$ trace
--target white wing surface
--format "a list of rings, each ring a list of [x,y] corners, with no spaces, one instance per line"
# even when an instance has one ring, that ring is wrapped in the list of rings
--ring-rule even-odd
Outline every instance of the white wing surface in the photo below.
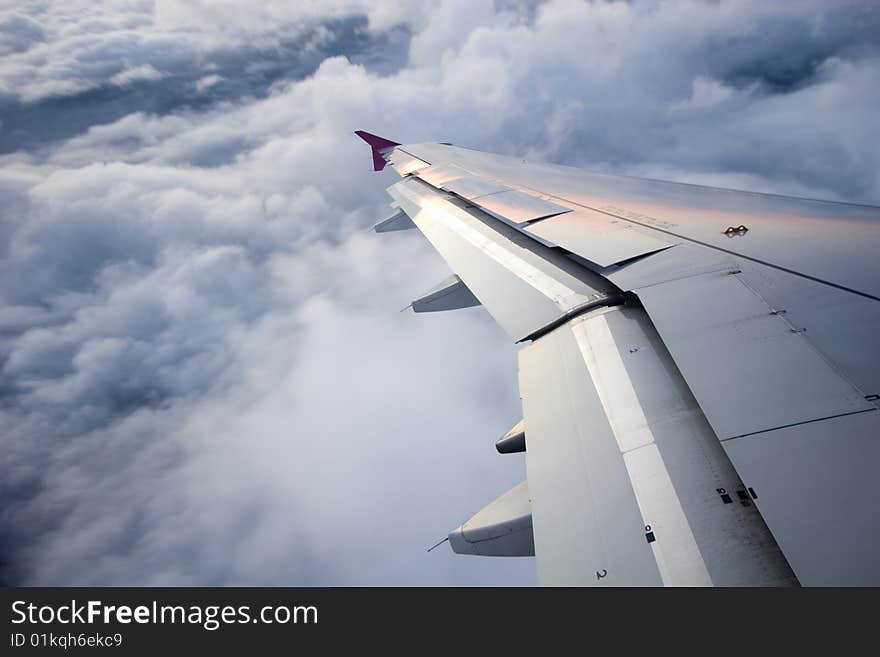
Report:
[[[457,276],[419,300],[425,310],[482,305],[514,341],[520,342],[519,379],[524,419],[499,442],[499,452],[525,450],[528,482],[498,499],[450,534],[453,549],[461,553],[518,556],[535,553],[540,583],[552,585],[880,585],[874,477],[880,457],[880,265],[880,209],[608,175],[510,158],[442,144],[403,145],[359,132],[371,146],[377,170],[389,161],[403,178],[388,189],[399,212],[385,230],[417,226]]]

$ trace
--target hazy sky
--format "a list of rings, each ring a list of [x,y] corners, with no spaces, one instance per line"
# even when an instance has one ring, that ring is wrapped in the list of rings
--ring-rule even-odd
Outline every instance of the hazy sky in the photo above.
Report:
[[[404,142],[433,140],[606,171],[866,203],[880,203],[880,41],[880,6],[875,2],[523,2],[300,1],[3,2],[0,21],[0,582],[30,584],[342,585],[533,584],[532,560],[464,557],[425,549],[525,475],[522,457],[496,454],[492,443],[520,417],[514,346],[480,308],[426,316],[397,311],[449,272],[419,234],[372,235],[366,228],[390,212],[384,188],[396,180],[394,171],[372,174],[368,148],[351,134],[361,128]]]

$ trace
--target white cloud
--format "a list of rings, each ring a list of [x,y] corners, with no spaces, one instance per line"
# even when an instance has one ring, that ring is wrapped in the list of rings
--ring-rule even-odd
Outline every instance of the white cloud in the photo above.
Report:
[[[713,79],[701,76],[697,76],[692,83],[692,92],[690,97],[686,100],[672,105],[670,109],[681,109],[704,108],[719,104],[732,97],[736,92],[733,88]]]
[[[30,4],[0,13],[0,53],[6,54],[0,62],[0,92],[30,103],[53,97],[82,93],[109,84],[124,84],[136,80],[154,80],[185,67],[192,66],[220,51],[242,49],[274,49],[305,35],[317,22],[355,16],[369,8],[370,3],[351,0],[300,2],[272,2],[246,3],[230,0],[219,2],[198,2],[175,0],[115,2],[111,0],[70,0],[63,2]],[[387,9],[377,11],[383,26],[399,22]],[[401,21],[408,14],[398,14]]]
[[[108,81],[112,84],[122,86],[137,81],[150,80],[148,81],[157,80],[163,78],[164,74],[158,71],[152,65],[146,64],[124,70],[111,76]]]
[[[203,91],[217,84],[223,80],[222,76],[216,74],[212,74],[203,77],[197,80],[196,85],[197,91]]]

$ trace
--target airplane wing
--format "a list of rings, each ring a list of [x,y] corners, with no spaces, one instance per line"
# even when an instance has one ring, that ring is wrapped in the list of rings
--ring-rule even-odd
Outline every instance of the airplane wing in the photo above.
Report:
[[[418,313],[481,304],[521,348],[518,358],[523,417],[497,444],[499,453],[525,452],[527,479],[448,534],[453,551],[466,554],[536,557],[539,582],[546,585],[880,585],[875,473],[880,456],[880,208],[795,198],[601,174],[491,154],[445,144],[401,144],[359,132],[371,146],[376,170],[389,163],[403,178],[388,188],[395,214],[376,225],[377,232],[418,228],[447,262],[455,275],[412,303]]]

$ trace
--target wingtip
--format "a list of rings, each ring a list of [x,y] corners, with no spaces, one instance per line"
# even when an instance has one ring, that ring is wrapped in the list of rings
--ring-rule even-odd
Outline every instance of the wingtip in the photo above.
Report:
[[[387,152],[401,144],[362,130],[357,130],[354,134],[367,143],[371,148],[373,158],[374,170],[381,171],[387,163],[384,156]]]
[[[399,143],[363,130],[358,130],[353,134],[355,134],[370,145],[380,149],[391,148],[400,145]]]

